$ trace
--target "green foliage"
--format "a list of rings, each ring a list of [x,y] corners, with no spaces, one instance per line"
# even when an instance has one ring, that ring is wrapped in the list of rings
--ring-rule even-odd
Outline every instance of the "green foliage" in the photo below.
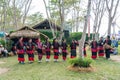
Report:
[[[84,20],[85,11],[84,13],[85,9],[81,7],[79,7],[80,2],[84,2],[83,1],[77,0],[64,0],[64,7],[65,15],[68,15],[70,13],[71,9],[75,8],[74,9],[74,10],[79,11],[80,11],[82,15],[78,17],[77,15],[77,19],[78,18],[80,22]],[[61,24],[60,17],[60,10],[62,7],[62,1],[56,0],[49,0],[49,6],[47,6],[51,11],[52,20],[55,20],[56,23],[60,25]],[[74,20],[70,23],[75,23],[76,20]],[[73,5],[74,5],[74,6],[73,7]],[[72,20],[72,19],[71,18],[71,20]]]
[[[5,44],[5,40],[1,39],[0,41],[0,45],[1,44],[5,47],[6,47],[7,50],[10,51],[12,46],[12,41],[11,40],[7,40]]]
[[[12,40],[8,40],[6,43],[6,47],[8,51],[11,51],[13,41]]]
[[[88,41],[89,39],[88,34],[86,34],[86,41]],[[92,39],[93,34],[90,34],[90,40],[93,40]]]
[[[14,31],[10,31],[9,33],[16,32]]]
[[[80,40],[82,36],[82,32],[74,32],[73,34],[72,32],[69,38],[66,38],[68,41],[69,44],[73,38],[75,40]],[[88,34],[86,34],[86,39],[88,42],[89,37],[88,39]],[[92,34],[90,34],[90,41],[92,38]]]
[[[74,32],[76,33],[71,33],[71,38],[76,40],[80,40],[82,36],[82,32]]]
[[[4,39],[0,39],[0,45],[1,43],[4,47],[5,45],[5,40]]]
[[[51,39],[53,38],[52,33],[51,31],[44,30],[40,30],[40,32],[46,35]],[[44,36],[40,35],[40,37],[43,41],[44,37]]]
[[[41,30],[39,31],[49,37],[49,39],[53,39],[53,36],[51,31],[49,30]],[[45,40],[45,37],[42,35],[40,36],[41,40]],[[57,32],[57,38],[59,36],[59,32]]]
[[[69,59],[69,63],[73,65],[73,66],[86,67],[90,67],[91,62],[92,64],[92,59],[86,58],[81,59],[83,58],[75,58],[73,59]]]
[[[41,23],[39,22],[43,20],[43,14],[39,12],[37,12],[33,14],[28,16],[27,19],[27,21],[26,21],[28,25],[33,26],[37,24],[37,23]]]
[[[118,41],[118,45],[120,45],[120,41]]]
[[[72,38],[70,37],[66,38],[65,38],[68,44],[70,44],[72,42]]]

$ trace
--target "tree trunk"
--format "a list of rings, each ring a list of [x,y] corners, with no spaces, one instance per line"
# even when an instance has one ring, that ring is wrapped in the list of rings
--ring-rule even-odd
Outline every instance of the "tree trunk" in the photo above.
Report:
[[[88,0],[87,13],[86,18],[85,16],[85,20],[83,32],[81,40],[79,42],[79,53],[80,55],[78,56],[84,58],[83,50],[84,44],[86,38],[86,34],[87,26],[88,18],[90,15],[91,4],[91,0]]]
[[[111,35],[111,29],[112,19],[113,18],[109,17],[108,28],[108,35]]]
[[[45,7],[48,20],[50,28],[52,32],[53,38],[56,38],[56,36],[54,32],[54,30],[51,25],[50,19],[47,9],[46,1],[44,0],[43,0]]]
[[[113,20],[115,17],[117,10],[120,0],[114,1],[116,0],[104,0],[106,1],[106,5],[108,13],[108,35],[111,35],[111,25],[113,21]],[[113,3],[117,2],[116,3],[116,4]],[[110,4],[109,5],[109,3],[110,3]],[[114,7],[115,7],[115,8],[114,9]]]
[[[32,0],[28,0],[25,5],[25,9],[23,18],[23,22],[22,26],[26,25],[25,24],[25,21],[28,13],[29,11],[30,6],[32,2]]]
[[[60,39],[61,42],[63,35],[63,29],[65,24],[64,19],[64,0],[59,0],[59,10],[60,14],[61,26]]]
[[[6,3],[4,1],[4,20],[3,27],[3,31],[5,31],[6,21]]]
[[[78,32],[79,28],[79,11],[77,11],[77,15],[76,19],[77,17],[76,22],[76,32]]]
[[[13,12],[14,16],[13,14],[14,19],[14,23],[13,21],[14,25],[13,23],[14,26],[16,30],[18,28],[17,25],[16,12],[16,4],[15,6],[16,1],[15,3],[16,0],[13,0],[13,5],[14,11],[13,9],[14,14]]]
[[[94,20],[94,30],[93,28],[95,40],[97,40],[98,42],[99,37],[98,33],[101,25],[101,21],[103,17],[105,10],[105,0],[93,0],[92,3],[92,9],[95,17]]]

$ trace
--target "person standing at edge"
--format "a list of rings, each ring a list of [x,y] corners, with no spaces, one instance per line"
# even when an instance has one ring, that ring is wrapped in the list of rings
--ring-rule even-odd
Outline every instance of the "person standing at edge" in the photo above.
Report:
[[[51,43],[50,43],[48,38],[47,37],[45,44],[46,56],[46,62],[49,62],[50,60],[50,55]]]
[[[63,39],[62,42],[61,46],[62,50],[62,53],[63,61],[65,61],[67,56],[67,44],[65,39]]]
[[[91,57],[92,59],[96,59],[97,57],[97,49],[98,45],[96,40],[95,39],[94,37],[93,40],[91,43],[91,48],[92,56]]]
[[[19,63],[24,64],[25,59],[24,56],[24,46],[25,46],[23,42],[23,38],[22,36],[16,44],[17,52],[18,55],[18,59]]]
[[[119,46],[118,41],[114,36],[113,39],[111,40],[112,44],[111,42],[113,49],[114,47],[113,54],[116,55],[118,54],[118,44]]]
[[[103,37],[101,37],[98,43],[98,55],[99,57],[103,57],[104,55],[104,51],[103,44],[104,46]]]
[[[106,40],[104,41],[104,45],[107,45],[107,47],[105,47],[105,49],[106,59],[110,59],[110,56],[111,44],[110,36],[107,36]]]
[[[76,51],[77,43],[76,45],[75,40],[72,40],[72,43],[70,44],[71,52],[71,56],[69,57],[74,58],[76,57]]]
[[[59,53],[59,48],[60,46],[57,39],[55,38],[53,41],[53,45],[54,57],[54,62],[57,62],[58,61]]]

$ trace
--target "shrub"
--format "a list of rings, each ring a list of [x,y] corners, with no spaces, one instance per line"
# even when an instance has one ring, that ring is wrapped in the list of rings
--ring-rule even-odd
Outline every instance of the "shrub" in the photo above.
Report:
[[[73,32],[75,33],[71,33],[71,38],[76,40],[80,40],[82,36],[82,32]]]
[[[64,36],[63,39],[66,39],[67,44],[70,44],[72,42],[72,38],[70,37],[66,38]]]
[[[6,47],[9,52],[10,52],[12,47],[13,41],[12,40],[8,40],[6,43]]]
[[[80,40],[82,36],[82,32],[73,32],[75,33],[71,33],[70,37],[73,39],[78,40]],[[88,42],[89,37],[88,39],[88,34],[86,32],[86,39]],[[92,35],[94,34],[90,34],[90,41],[92,39]]]
[[[53,36],[51,31],[49,30],[41,30],[39,31],[49,37],[49,39],[53,39]],[[44,36],[42,35],[40,35],[41,40],[45,40]],[[57,32],[57,38],[59,36],[59,32]]]
[[[81,59],[83,58],[73,58],[75,59],[70,59],[68,60],[70,64],[74,66],[85,67],[90,67],[91,62],[92,64],[92,59],[86,58]]]
[[[14,31],[10,31],[9,33],[16,32]]]
[[[88,41],[89,39],[88,34],[86,34],[86,41]],[[90,40],[93,40],[92,39],[93,34],[90,34]]]
[[[1,39],[0,40],[0,45],[1,43],[4,47],[5,45],[5,40]]]

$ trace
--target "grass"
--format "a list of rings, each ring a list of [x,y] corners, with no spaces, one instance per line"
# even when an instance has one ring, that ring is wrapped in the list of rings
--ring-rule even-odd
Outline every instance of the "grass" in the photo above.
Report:
[[[26,58],[26,63],[24,65],[20,64],[18,64],[17,57],[17,56],[10,57],[6,58],[0,58],[0,62],[1,61],[7,62],[3,64],[0,64],[0,68],[9,68],[9,71],[6,73],[1,74],[0,76],[0,80],[119,80],[120,78],[120,63],[118,62],[114,62],[110,60],[106,60],[105,58],[99,58],[92,63],[92,64],[96,69],[96,71],[94,72],[88,72],[90,73],[82,72],[75,72],[67,70],[67,68],[70,64],[69,65],[67,61],[65,62],[64,63],[61,59],[62,59],[60,55],[60,60],[58,63],[54,63],[52,58],[54,57],[52,55],[51,58],[52,60],[48,63],[45,62],[45,56],[43,57],[43,61],[42,63],[38,63],[37,60],[37,56],[36,54],[35,59],[36,60],[33,64],[29,64],[27,59],[27,55]]]
[[[3,61],[7,62],[1,65],[0,66],[2,68],[9,68],[10,70],[6,73],[0,75],[0,80],[119,80],[120,78],[120,63],[115,62],[106,60],[105,58],[100,58],[94,61],[94,63],[92,64],[96,69],[96,71],[94,72],[89,73],[81,72],[74,72],[67,70],[67,67],[70,65],[66,62],[63,62],[61,61],[57,63],[54,63],[51,59],[51,62],[47,63],[46,63],[44,59],[42,63],[37,63],[37,61],[36,61],[32,64],[28,64],[26,60],[26,64],[22,65],[23,64],[18,64],[17,59],[17,57],[15,56],[13,57],[5,58],[1,58],[0,61]],[[37,55],[36,58],[37,60]],[[26,58],[27,60],[27,57]]]
[[[118,54],[120,54],[120,44],[118,47]]]

